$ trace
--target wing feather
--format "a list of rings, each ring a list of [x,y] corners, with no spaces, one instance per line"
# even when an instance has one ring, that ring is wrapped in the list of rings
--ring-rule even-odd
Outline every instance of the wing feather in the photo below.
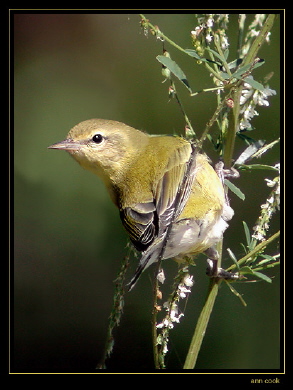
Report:
[[[135,234],[131,236],[134,244],[138,249],[143,248],[144,251],[134,276],[131,280],[129,290],[133,287],[144,269],[154,262],[163,258],[164,250],[168,240],[168,235],[172,224],[181,213],[189,197],[194,179],[196,170],[195,158],[196,152],[195,146],[191,144],[186,144],[187,147],[184,151],[180,150],[175,156],[171,156],[164,174],[158,182],[154,194],[153,205],[155,210],[151,211],[150,203],[147,204],[148,212],[143,214],[142,204],[139,205],[140,211],[140,216],[135,219],[132,219],[131,223],[136,223]],[[127,229],[129,220],[124,224]],[[128,215],[136,215],[128,211]],[[142,217],[144,224],[140,223]]]
[[[120,210],[120,216],[124,226],[128,233],[133,244],[138,250],[143,251],[147,249],[152,243],[156,237],[161,236],[169,225],[174,214],[174,203],[180,186],[185,176],[188,163],[191,153],[191,144],[186,142],[178,147],[170,156],[165,167],[162,171],[162,175],[156,183],[150,183],[153,188],[152,193],[152,200],[144,203],[138,203],[130,207],[126,207]],[[178,205],[178,210],[182,210],[186,200],[183,196]]]

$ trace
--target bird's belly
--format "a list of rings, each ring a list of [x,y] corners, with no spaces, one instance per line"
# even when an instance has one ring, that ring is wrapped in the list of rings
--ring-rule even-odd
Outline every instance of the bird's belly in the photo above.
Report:
[[[170,233],[164,253],[164,259],[176,257],[193,256],[204,251],[222,239],[223,233],[229,225],[220,217],[212,222],[196,220],[182,220],[174,224]]]

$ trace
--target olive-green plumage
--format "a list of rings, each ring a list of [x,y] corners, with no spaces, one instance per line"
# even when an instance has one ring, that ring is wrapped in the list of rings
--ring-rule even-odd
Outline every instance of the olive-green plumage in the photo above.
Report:
[[[225,202],[224,190],[221,182],[205,155],[199,153],[191,143],[181,137],[169,136],[152,136],[119,122],[99,119],[93,119],[82,122],[71,129],[65,140],[49,147],[66,150],[83,167],[97,174],[104,182],[115,205],[119,208],[121,219],[135,247],[143,253],[136,273],[131,282],[132,288],[143,270],[159,258],[164,259],[174,257],[193,256],[208,249],[221,239],[223,232],[228,225],[225,221],[232,217],[233,211]]]

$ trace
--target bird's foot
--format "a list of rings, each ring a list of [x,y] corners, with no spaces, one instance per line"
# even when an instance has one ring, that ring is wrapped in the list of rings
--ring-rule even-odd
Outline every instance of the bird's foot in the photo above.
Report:
[[[229,280],[236,280],[240,278],[240,276],[238,272],[235,273],[227,271],[222,268],[217,267],[217,260],[207,259],[208,266],[207,269],[206,273],[209,277],[213,278],[217,278]]]

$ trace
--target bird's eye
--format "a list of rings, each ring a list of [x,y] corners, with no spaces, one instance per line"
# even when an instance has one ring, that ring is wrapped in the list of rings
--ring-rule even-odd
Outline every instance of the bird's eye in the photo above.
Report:
[[[92,137],[92,141],[96,143],[97,144],[101,143],[103,140],[104,139],[102,135],[100,134],[96,134]]]

